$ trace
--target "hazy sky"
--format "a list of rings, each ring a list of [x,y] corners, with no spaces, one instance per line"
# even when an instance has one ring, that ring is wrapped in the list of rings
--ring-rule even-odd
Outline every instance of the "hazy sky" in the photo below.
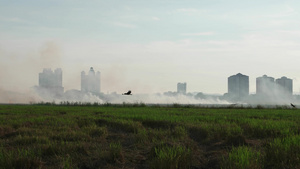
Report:
[[[187,92],[222,93],[227,92],[227,77],[240,72],[250,77],[250,92],[255,92],[255,78],[265,74],[277,78],[284,76],[294,79],[294,92],[300,92],[300,0],[254,0],[250,1],[238,0],[155,0],[150,1],[138,0],[0,0],[0,89],[24,91],[33,86],[38,84],[38,74],[44,68],[63,68],[63,84],[65,90],[74,89],[80,89],[80,74],[81,70],[88,71],[91,66],[97,71],[101,71],[101,91],[105,93],[114,91],[121,93],[130,89],[135,93],[152,93],[170,91],[176,91],[176,82],[187,82]]]

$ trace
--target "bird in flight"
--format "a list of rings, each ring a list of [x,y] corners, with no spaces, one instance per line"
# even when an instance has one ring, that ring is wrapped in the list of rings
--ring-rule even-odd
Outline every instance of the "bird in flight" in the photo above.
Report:
[[[127,93],[123,93],[122,95],[132,95],[131,92],[131,91],[130,89]]]
[[[295,105],[291,103],[291,105],[294,109],[296,106]]]

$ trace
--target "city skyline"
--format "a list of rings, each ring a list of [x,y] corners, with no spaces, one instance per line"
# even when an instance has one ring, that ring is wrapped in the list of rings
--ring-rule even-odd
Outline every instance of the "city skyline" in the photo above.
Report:
[[[223,94],[214,94],[204,93],[200,91],[191,92],[187,92],[187,83],[177,82],[177,91],[168,91],[161,93],[150,93],[144,94],[134,93],[132,97],[122,97],[123,94],[116,92],[106,93],[100,92],[100,88],[101,84],[99,71],[95,72],[92,66],[89,71],[87,74],[83,71],[81,73],[81,90],[75,89],[70,89],[64,90],[63,81],[63,70],[60,68],[56,68],[53,72],[51,68],[44,68],[42,72],[38,73],[38,77],[39,85],[31,88],[35,91],[28,96],[27,96],[13,92],[9,93],[2,92],[2,96],[6,96],[0,98],[0,103],[33,103],[37,101],[56,101],[85,102],[114,103],[118,104],[126,102],[130,103],[139,101],[149,104],[168,104],[172,103],[193,104],[228,104],[232,103],[247,104],[286,104],[289,102],[298,103],[300,100],[300,95],[295,94],[292,92],[293,84],[293,80],[284,76],[275,80],[275,78],[265,75],[256,78],[257,88],[256,94],[249,93],[249,77],[240,73],[228,77],[228,92]]]
[[[285,1],[262,1],[241,2],[233,0],[226,1],[220,0],[208,1],[154,1],[148,2],[131,0],[127,1],[95,1],[91,2],[75,0],[69,1],[45,1],[41,2],[36,0],[22,1],[8,1],[0,0],[0,91],[14,91],[26,93],[33,86],[38,85],[36,74],[42,69],[59,67],[64,70],[64,76],[63,85],[65,90],[80,89],[80,72],[88,67],[93,67],[101,72],[101,91],[105,93],[110,92],[123,92],[129,89],[136,93],[153,93],[169,91],[176,91],[176,83],[185,81],[188,85],[187,92],[197,92],[222,94],[227,92],[227,77],[240,72],[249,76],[249,94],[257,92],[255,78],[265,74],[275,77],[287,76],[293,80],[293,93],[300,93],[300,70],[299,66],[300,46],[300,2],[291,0]]]
[[[255,94],[262,94],[272,92],[272,89],[281,90],[287,94],[293,95],[293,80],[285,76],[276,79],[273,77],[265,75],[256,78],[256,89]],[[249,88],[249,76],[245,75],[241,73],[237,73],[237,74],[229,76],[227,79],[227,92],[222,94],[229,94],[232,98],[240,99],[250,95]],[[63,74],[61,68],[56,68],[53,72],[51,68],[43,68],[43,71],[38,74],[39,87],[48,88],[57,87],[61,88],[60,91],[64,92],[63,82]],[[95,72],[93,67],[91,67],[87,74],[85,71],[81,71],[81,81],[80,85],[81,87],[80,92],[99,94],[101,93],[100,87],[101,85],[100,71]],[[177,84],[176,93],[181,94],[187,94],[187,82],[178,82]],[[71,90],[75,90],[80,91],[75,89],[68,89]],[[200,91],[193,91],[198,92],[203,93]],[[173,92],[171,91],[164,91],[167,92]],[[115,91],[112,93],[116,93]]]

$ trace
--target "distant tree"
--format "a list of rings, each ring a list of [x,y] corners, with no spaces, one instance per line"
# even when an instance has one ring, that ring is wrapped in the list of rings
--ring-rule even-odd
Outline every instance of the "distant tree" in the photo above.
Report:
[[[195,97],[197,99],[206,99],[208,97],[206,95],[201,92],[200,92],[196,94]]]

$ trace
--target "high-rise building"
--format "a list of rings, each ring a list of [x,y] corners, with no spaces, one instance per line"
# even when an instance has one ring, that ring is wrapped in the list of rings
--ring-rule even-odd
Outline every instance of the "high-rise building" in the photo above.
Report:
[[[47,92],[52,95],[55,96],[60,96],[63,94],[64,90],[64,89],[62,86],[62,71],[60,68],[56,68],[54,72],[50,69],[43,69],[43,72],[41,73],[39,73],[39,87],[40,91]]]
[[[185,94],[186,92],[186,85],[188,84],[184,83],[177,83],[177,93]]]
[[[278,85],[279,89],[282,89],[284,93],[292,95],[293,93],[293,80],[288,78],[284,76],[278,79],[276,79],[276,84]]]
[[[94,67],[91,67],[89,72],[86,75],[84,71],[81,72],[81,91],[83,92],[100,93],[100,74],[99,70],[96,74],[95,72],[93,68]]]
[[[264,75],[261,77],[256,78],[256,94],[259,95],[269,95],[274,93],[275,86],[275,82],[273,77],[269,77],[266,75]]]
[[[228,95],[232,98],[241,98],[245,97],[249,95],[249,77],[240,73],[237,74],[229,77],[228,78]]]

